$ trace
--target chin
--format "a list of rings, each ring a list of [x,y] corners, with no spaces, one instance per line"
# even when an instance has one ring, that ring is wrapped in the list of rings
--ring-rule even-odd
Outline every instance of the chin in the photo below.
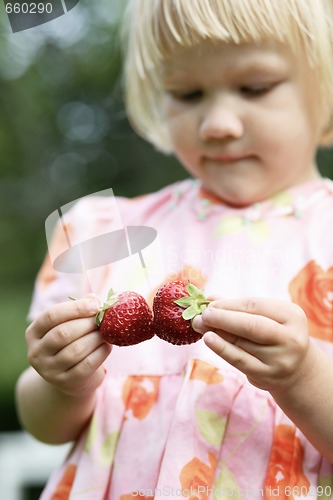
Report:
[[[231,192],[230,191],[226,192],[225,190],[213,189],[209,190],[214,193],[222,202],[232,207],[237,208],[244,208],[261,201],[265,198],[258,195],[250,195],[250,193],[246,192],[235,191]]]
[[[239,178],[229,179],[225,177],[218,179],[215,178],[215,183],[211,178],[207,178],[207,182],[202,178],[203,187],[209,191],[227,205],[237,208],[243,208],[264,200],[267,194],[267,190],[264,185],[259,186],[260,180],[248,179],[248,182]]]

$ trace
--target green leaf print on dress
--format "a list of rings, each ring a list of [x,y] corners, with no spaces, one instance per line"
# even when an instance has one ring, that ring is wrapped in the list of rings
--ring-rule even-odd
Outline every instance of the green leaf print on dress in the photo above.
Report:
[[[206,410],[196,410],[196,416],[197,422],[200,433],[208,443],[216,446],[220,446],[221,441],[222,441],[226,426],[226,419],[221,417],[219,414],[212,411]]]

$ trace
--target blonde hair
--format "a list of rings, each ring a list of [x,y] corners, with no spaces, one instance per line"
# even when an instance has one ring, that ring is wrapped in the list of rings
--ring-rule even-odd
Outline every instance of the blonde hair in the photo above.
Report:
[[[125,51],[124,79],[125,91],[125,100],[129,119],[136,132],[166,154],[173,151],[163,115],[161,101],[163,91],[158,75],[161,64],[179,48],[192,46],[204,40],[220,41],[230,43],[259,42],[268,37],[289,45],[296,55],[302,58],[314,72],[318,89],[318,95],[324,112],[325,108],[330,110],[327,128],[321,139],[321,145],[333,143],[333,0],[130,0],[125,13],[122,33]]]

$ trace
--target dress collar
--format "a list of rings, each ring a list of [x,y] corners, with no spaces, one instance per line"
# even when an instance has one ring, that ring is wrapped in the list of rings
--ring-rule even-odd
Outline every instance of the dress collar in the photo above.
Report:
[[[221,201],[221,199],[203,187],[199,180],[193,180],[193,195],[194,197],[192,206],[199,221],[204,221],[212,215],[226,213],[236,215],[243,218],[245,223],[257,222],[267,216],[292,216],[300,218],[309,207],[315,204],[328,195],[333,195],[333,181],[327,178],[320,177],[315,179],[302,183],[285,190],[279,192],[266,200],[241,208],[233,207]],[[182,196],[181,188],[177,190],[174,200],[175,205]]]

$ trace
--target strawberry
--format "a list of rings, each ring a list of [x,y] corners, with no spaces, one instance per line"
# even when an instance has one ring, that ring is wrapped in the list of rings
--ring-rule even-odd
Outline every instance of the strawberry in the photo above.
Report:
[[[196,286],[188,282],[180,281],[172,281],[159,288],[154,298],[153,307],[155,332],[158,337],[170,343],[177,345],[190,344],[196,342],[201,338],[201,334],[197,333],[191,326],[191,320],[196,316],[201,314],[209,302],[204,295],[203,291],[198,289]]]
[[[151,310],[144,297],[133,291],[126,291],[118,295],[111,289],[108,294],[106,301],[97,314],[95,320],[96,324],[103,336],[104,340],[111,344],[122,346],[127,346],[136,344],[154,337],[153,322],[153,315]]]

